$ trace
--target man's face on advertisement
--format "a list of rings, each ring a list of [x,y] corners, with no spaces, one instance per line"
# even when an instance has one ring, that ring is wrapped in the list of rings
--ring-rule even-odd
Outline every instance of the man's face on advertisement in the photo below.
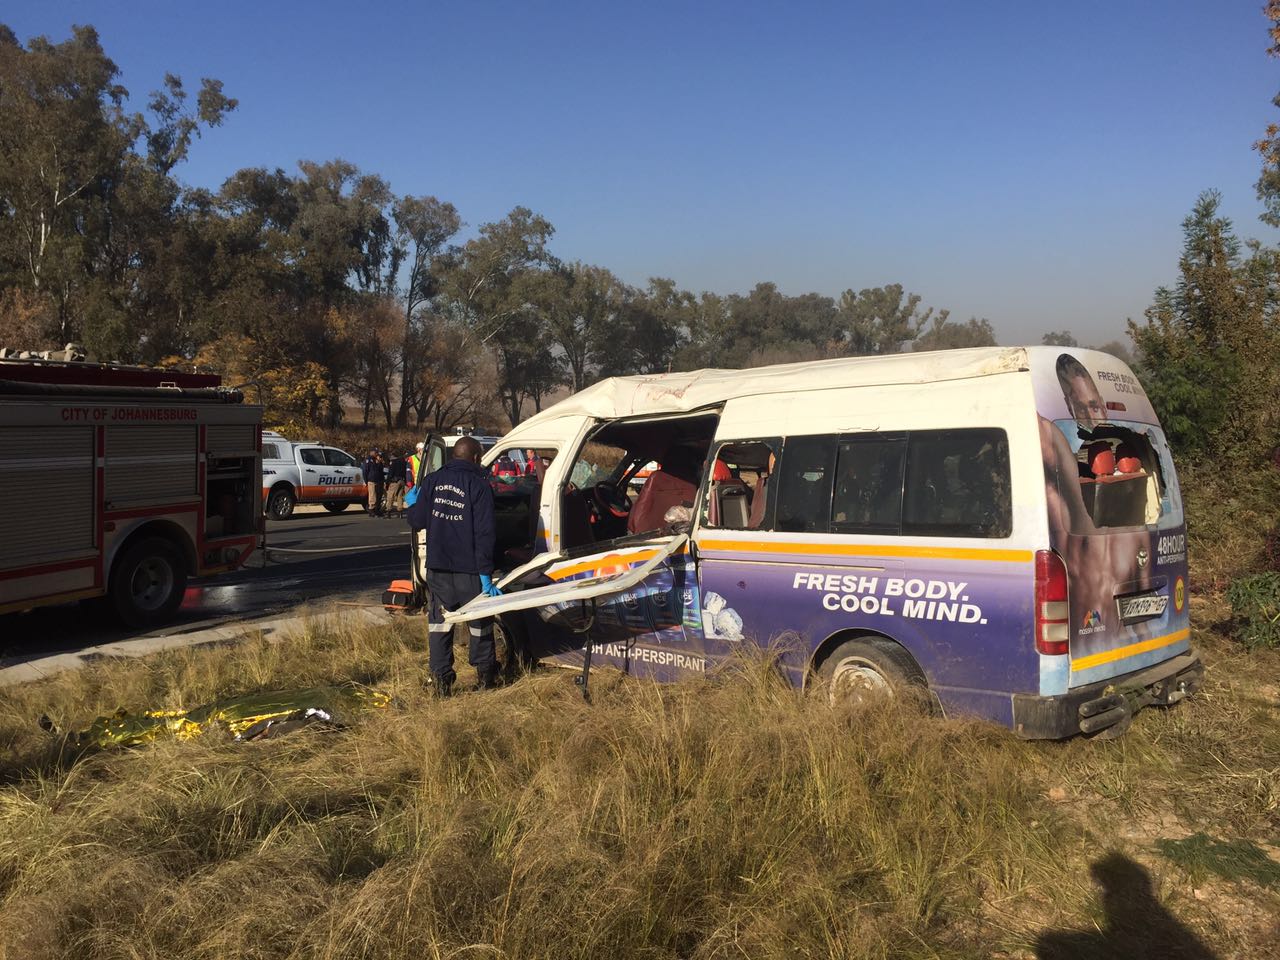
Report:
[[[1105,403],[1092,379],[1085,374],[1067,377],[1064,383],[1064,396],[1074,419],[1081,425],[1090,425],[1104,423],[1108,417]]]

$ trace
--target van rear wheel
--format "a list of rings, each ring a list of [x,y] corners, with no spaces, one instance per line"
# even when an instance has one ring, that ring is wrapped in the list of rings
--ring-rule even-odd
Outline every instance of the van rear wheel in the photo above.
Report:
[[[901,700],[919,704],[924,711],[930,711],[931,699],[926,682],[911,656],[894,642],[870,638],[847,640],[835,648],[819,667],[822,688],[832,706],[849,703],[863,704],[885,699]]]
[[[109,597],[112,608],[121,621],[128,626],[138,628],[151,627],[170,621],[180,605],[187,583],[186,566],[178,549],[170,540],[151,536],[127,547],[114,563],[110,574]]]

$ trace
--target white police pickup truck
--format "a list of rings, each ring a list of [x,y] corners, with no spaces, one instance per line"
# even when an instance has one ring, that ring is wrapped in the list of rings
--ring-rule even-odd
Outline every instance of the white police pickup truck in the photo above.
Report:
[[[357,460],[343,450],[316,442],[294,442],[272,431],[262,431],[262,501],[266,514],[273,519],[282,520],[289,517],[297,504],[319,503],[332,513],[342,512],[349,504],[365,504],[367,494],[361,466]]]

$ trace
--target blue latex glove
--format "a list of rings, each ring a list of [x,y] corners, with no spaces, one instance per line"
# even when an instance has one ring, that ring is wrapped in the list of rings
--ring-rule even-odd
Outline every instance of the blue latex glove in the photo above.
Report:
[[[491,575],[482,573],[479,576],[483,595],[490,597],[497,597],[502,595],[502,591],[493,583]]]

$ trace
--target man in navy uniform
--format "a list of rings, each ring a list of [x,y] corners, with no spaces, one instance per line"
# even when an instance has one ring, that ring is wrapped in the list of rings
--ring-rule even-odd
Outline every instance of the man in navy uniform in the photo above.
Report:
[[[487,475],[479,465],[482,451],[479,441],[465,435],[453,446],[453,459],[440,469],[423,477],[421,490],[407,517],[413,530],[427,530],[427,585],[430,595],[428,625],[430,670],[439,695],[449,695],[456,679],[452,641],[452,628],[443,621],[444,610],[456,610],[479,595],[500,596],[492,581],[495,523],[494,497]],[[497,667],[492,620],[470,622],[469,662],[477,670],[479,689],[489,688],[496,683]]]

